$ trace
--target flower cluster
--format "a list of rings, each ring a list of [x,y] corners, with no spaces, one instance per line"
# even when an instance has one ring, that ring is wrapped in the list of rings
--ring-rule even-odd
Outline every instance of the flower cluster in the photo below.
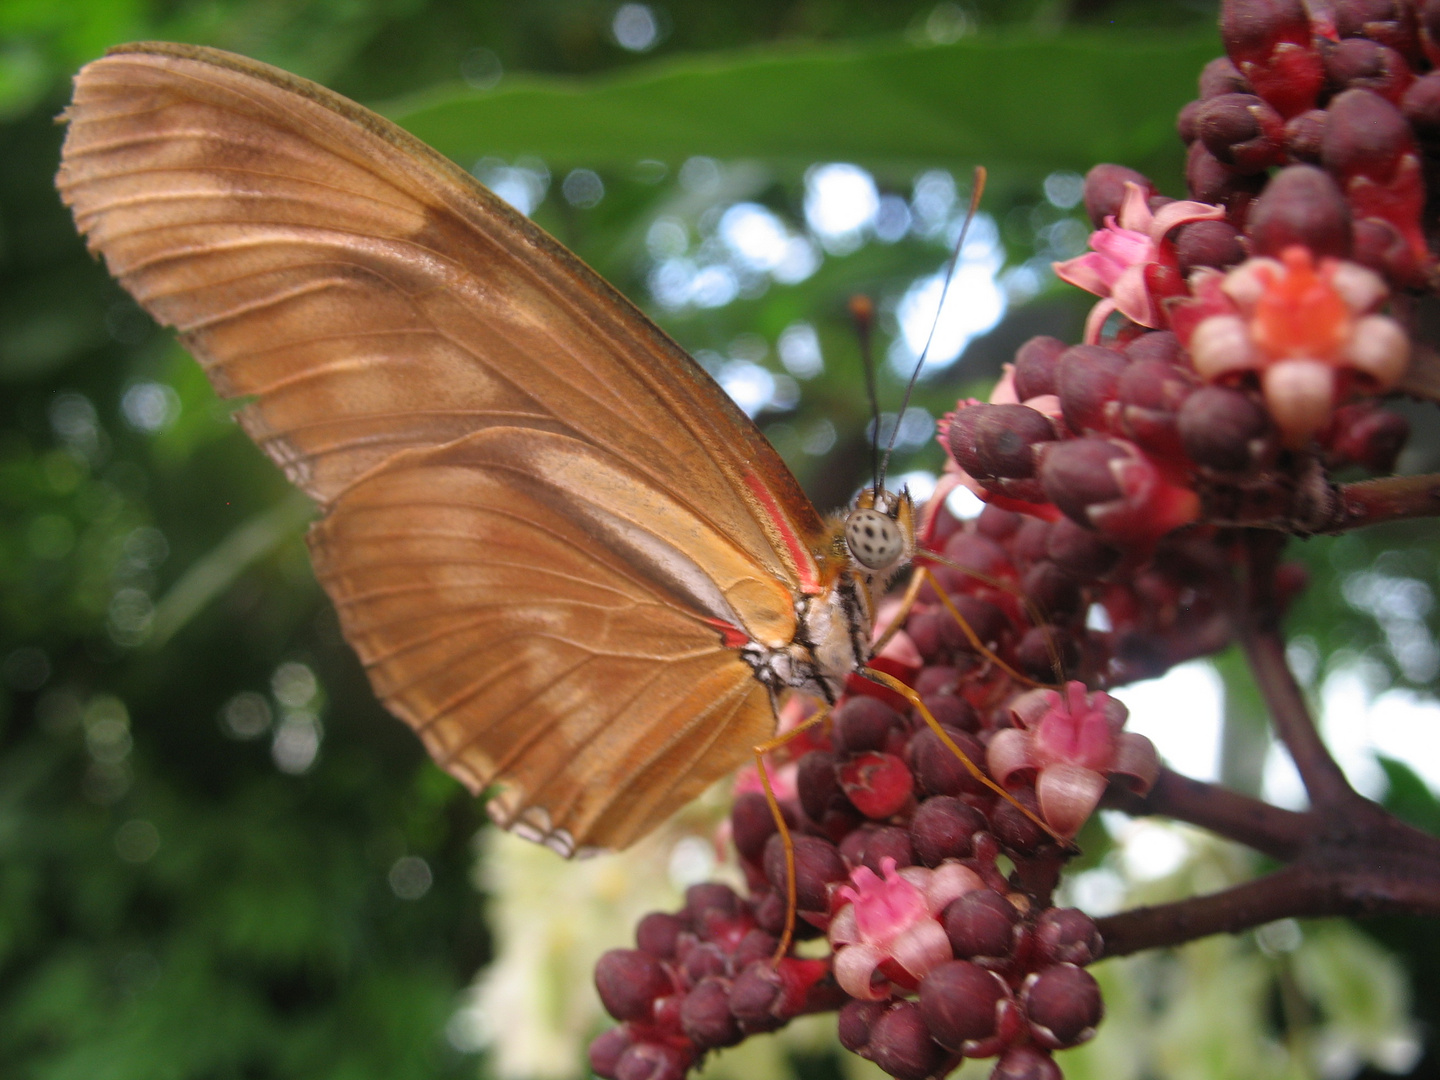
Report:
[[[1241,526],[1261,524],[1298,533],[1325,525],[1321,508],[1337,468],[1390,472],[1409,428],[1378,399],[1408,384],[1417,296],[1432,285],[1436,200],[1426,200],[1424,154],[1440,148],[1440,15],[1397,0],[1225,0],[1221,25],[1227,53],[1201,73],[1199,99],[1180,112],[1190,199],[1170,200],[1134,170],[1101,164],[1086,177],[1084,203],[1095,227],[1090,253],[1055,267],[1061,277],[1100,296],[1080,345],[1040,336],[1023,344],[988,402],[962,401],[940,426],[948,472],[921,520],[919,562],[931,574],[877,666],[914,689],[924,709],[856,675],[825,724],[791,745],[778,798],[794,847],[798,926],[805,956],[772,957],[786,923],[787,857],[769,805],[752,784],[737,795],[728,827],[750,895],[700,886],[680,913],[646,916],[633,949],[609,953],[596,971],[602,1001],[621,1024],[592,1046],[592,1066],[606,1080],[677,1080],[706,1053],[810,1011],[838,1008],[840,1043],[902,1080],[942,1076],[967,1057],[996,1057],[996,1080],[1060,1077],[1053,1052],[1091,1037],[1104,1009],[1086,965],[1104,953],[1097,927],[1084,913],[1055,906],[1055,890],[1081,828],[1110,791],[1147,792],[1161,770],[1152,745],[1124,729],[1126,709],[1107,691],[1224,647],[1233,638]],[[989,504],[976,519],[957,520],[943,497],[963,484]],[[1281,604],[1303,584],[1303,574],[1281,567],[1268,599]]]

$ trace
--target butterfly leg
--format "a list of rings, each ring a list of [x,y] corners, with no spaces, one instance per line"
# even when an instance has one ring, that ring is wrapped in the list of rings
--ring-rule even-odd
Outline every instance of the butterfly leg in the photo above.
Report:
[[[1050,633],[1043,629],[1048,624],[1039,610],[1014,587],[982,574],[952,564],[927,552],[925,558],[931,558],[1018,597],[1034,625],[1042,628],[1057,683],[1045,683],[1024,675],[1003,660],[984,644],[927,566],[918,566],[905,595],[906,605],[873,652],[878,652],[881,645],[903,620],[923,584],[928,581],[944,607],[957,623],[975,650],[982,656],[1018,682],[1031,687],[1058,689],[1064,684],[1064,672],[1059,653]]]
[[[786,745],[802,733],[820,724],[830,716],[830,708],[825,706],[795,727],[757,745],[752,748],[765,796],[782,841],[785,856],[787,888],[785,926],[772,962],[777,965],[787,953],[793,938],[798,902],[794,845],[791,833],[771,784],[764,759],[766,755]]]
[[[1060,835],[1041,818],[988,776],[954,741],[924,704],[920,696],[914,689],[887,673],[875,669],[867,668],[860,673],[865,677],[890,689],[907,700],[941,741],[972,775],[978,781],[1014,806],[1026,817],[1062,846],[1071,847],[1070,842]]]

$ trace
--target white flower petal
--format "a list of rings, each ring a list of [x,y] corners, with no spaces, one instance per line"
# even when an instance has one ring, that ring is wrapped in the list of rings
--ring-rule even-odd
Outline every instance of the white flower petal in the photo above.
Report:
[[[948,937],[939,922],[933,919],[923,919],[918,921],[897,938],[891,945],[891,954],[898,963],[918,979],[939,965],[954,959],[953,952]]]
[[[1256,352],[1245,321],[1237,315],[1213,315],[1201,321],[1191,335],[1189,347],[1195,369],[1206,381],[1213,381],[1231,372],[1252,369],[1257,365]]]
[[[1394,319],[1380,315],[1369,315],[1358,320],[1350,341],[1345,350],[1345,356],[1357,369],[1375,381],[1378,389],[1387,389],[1399,380],[1408,366],[1410,355],[1410,342],[1404,331]]]
[[[870,1001],[883,1000],[889,996],[889,985],[886,981],[878,988],[872,984],[872,978],[876,969],[885,958],[884,954],[874,947],[861,944],[851,944],[835,952],[832,967],[835,978],[840,987],[853,998]]]

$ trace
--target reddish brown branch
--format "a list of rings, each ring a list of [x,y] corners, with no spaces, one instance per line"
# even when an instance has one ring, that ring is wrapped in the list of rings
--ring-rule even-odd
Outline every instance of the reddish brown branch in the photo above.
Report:
[[[1322,531],[1336,533],[1382,522],[1440,515],[1440,475],[1429,474],[1421,476],[1399,476],[1342,485],[1337,490],[1337,503],[1333,523]]]
[[[1259,533],[1250,535],[1247,575],[1246,608],[1240,618],[1240,640],[1256,683],[1267,704],[1274,730],[1290,754],[1313,806],[1324,808],[1344,805],[1358,798],[1319,735],[1302,692],[1289,667],[1279,626],[1281,606],[1274,592],[1275,572],[1283,539]]]
[[[1295,484],[1237,489],[1218,488],[1205,491],[1205,520],[1212,524],[1263,529],[1298,535],[1333,534],[1384,522],[1440,516],[1440,474],[1390,477],[1341,485],[1331,484],[1317,462],[1310,473],[1302,475]]]
[[[1313,830],[1313,824],[1307,815],[1279,808],[1247,795],[1216,785],[1189,778],[1164,767],[1151,791],[1142,797],[1123,790],[1115,790],[1107,795],[1106,805],[1135,816],[1149,815],[1162,816],[1197,826],[1279,860],[1286,861],[1296,856]]]
[[[1320,737],[1300,689],[1288,665],[1282,639],[1269,618],[1242,630],[1241,641],[1255,679],[1268,706],[1275,731],[1290,754],[1312,804],[1318,806],[1338,806],[1358,798]]]
[[[1362,916],[1393,914],[1440,916],[1440,840],[1406,826],[1375,805],[1359,799],[1346,829],[1326,831],[1315,813],[1297,816],[1311,819],[1311,837],[1293,865],[1219,893],[1123,912],[1097,921],[1105,941],[1106,956],[1125,955],[1153,947],[1178,944],[1216,933],[1235,933],[1285,917]]]

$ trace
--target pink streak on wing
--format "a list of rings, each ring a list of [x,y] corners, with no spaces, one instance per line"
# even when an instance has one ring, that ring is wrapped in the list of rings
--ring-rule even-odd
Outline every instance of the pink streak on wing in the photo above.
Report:
[[[744,474],[744,481],[779,533],[800,577],[802,590],[805,594],[816,595],[823,591],[813,557],[762,480],[754,474],[748,472]]]

